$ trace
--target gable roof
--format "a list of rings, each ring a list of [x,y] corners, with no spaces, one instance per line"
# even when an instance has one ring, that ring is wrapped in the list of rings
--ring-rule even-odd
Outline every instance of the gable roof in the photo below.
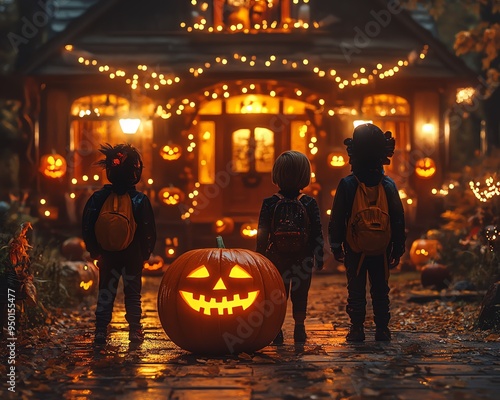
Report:
[[[337,22],[324,29],[315,31],[287,33],[231,34],[198,32],[188,33],[179,28],[175,13],[186,12],[177,1],[167,0],[160,2],[152,0],[142,0],[139,11],[136,2],[113,0],[95,0],[85,13],[68,23],[66,28],[43,45],[22,69],[25,74],[58,74],[89,73],[68,61],[60,51],[65,45],[71,43],[78,49],[109,64],[124,67],[146,63],[167,69],[185,71],[188,66],[212,62],[216,56],[231,57],[234,53],[267,56],[276,53],[291,59],[309,58],[319,67],[350,71],[366,64],[366,60],[374,60],[383,64],[411,56],[412,52],[417,54],[427,44],[430,50],[425,63],[416,63],[411,75],[444,78],[472,78],[476,76],[461,59],[452,54],[431,32],[423,27],[405,10],[389,14],[390,22],[382,27],[372,36],[368,30],[378,22],[373,13],[387,11],[391,1],[381,0],[352,0],[348,2],[331,2],[330,9]],[[356,46],[356,36],[365,34],[369,44]],[[242,71],[248,68],[241,63],[232,67],[231,71]],[[270,68],[261,68],[261,72],[276,70],[283,66],[276,66]],[[253,71],[259,71],[258,65]]]

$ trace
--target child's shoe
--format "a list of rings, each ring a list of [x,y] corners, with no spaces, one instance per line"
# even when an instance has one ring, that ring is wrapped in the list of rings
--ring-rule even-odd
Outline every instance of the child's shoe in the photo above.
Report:
[[[138,327],[130,328],[129,335],[129,340],[134,343],[142,343],[144,340],[144,332],[141,325]]]
[[[351,342],[362,342],[365,340],[365,336],[364,329],[363,325],[351,325],[351,326],[348,333],[346,337],[346,341]]]
[[[279,345],[283,344],[284,340],[284,337],[283,332],[281,329],[273,341],[273,344],[278,345]]]
[[[305,343],[307,338],[306,331],[305,332],[305,327],[302,323],[302,325],[295,325],[294,332],[294,342],[297,343]]]
[[[105,328],[96,328],[95,333],[94,340],[94,344],[99,345],[106,344],[107,340],[107,329]]]
[[[375,336],[375,340],[378,341],[391,341],[391,332],[389,328],[388,327],[384,327],[382,328],[376,328]]]

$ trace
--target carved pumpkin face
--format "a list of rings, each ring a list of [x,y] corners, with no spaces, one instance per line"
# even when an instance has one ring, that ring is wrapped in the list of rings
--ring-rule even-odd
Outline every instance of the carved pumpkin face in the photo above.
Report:
[[[67,169],[67,165],[66,161],[62,155],[56,154],[49,154],[41,157],[40,164],[40,172],[45,176],[49,178],[60,178],[64,176]]]
[[[163,276],[158,295],[158,311],[162,325],[169,338],[181,348],[197,353],[214,354],[226,354],[244,351],[249,352],[257,350],[269,344],[280,330],[286,311],[286,295],[281,277],[275,266],[265,257],[249,250],[239,249],[202,249],[186,252],[172,263]]]
[[[81,298],[92,294],[96,291],[98,283],[98,269],[92,262],[76,261],[64,261],[61,266],[62,269],[61,274],[61,282],[68,291],[71,294],[78,298]]]
[[[436,172],[436,165],[434,161],[430,158],[426,157],[417,161],[415,165],[415,171],[418,176],[422,178],[429,178],[433,176]]]
[[[214,222],[212,227],[212,231],[217,234],[230,234],[233,232],[234,228],[234,221],[232,218],[228,217],[224,217],[220,219],[219,219]]]
[[[346,165],[346,159],[343,154],[341,154],[338,152],[334,152],[329,154],[328,159],[328,166],[334,168],[338,168],[342,167]]]
[[[256,222],[249,222],[243,224],[240,229],[240,233],[243,238],[251,239],[255,237],[256,237],[258,229],[258,223]]]
[[[174,187],[166,187],[162,189],[161,189],[158,195],[161,202],[166,205],[177,205],[184,200],[184,193],[181,189]]]
[[[144,262],[143,266],[144,268],[143,270],[144,274],[149,275],[154,275],[161,274],[163,273],[164,261],[162,257],[158,255],[152,254],[151,254],[148,260]]]
[[[170,144],[162,147],[160,154],[163,159],[169,161],[171,161],[179,159],[182,153],[182,147],[178,145],[174,144]]]
[[[429,261],[437,259],[438,257],[441,246],[439,241],[435,239],[416,239],[412,244],[410,251],[410,258],[413,264],[419,268],[424,265],[428,263]]]

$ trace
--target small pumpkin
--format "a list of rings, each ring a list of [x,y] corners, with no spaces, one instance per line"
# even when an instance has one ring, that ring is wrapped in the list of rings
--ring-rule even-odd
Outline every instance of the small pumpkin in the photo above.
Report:
[[[336,151],[331,153],[328,155],[328,166],[332,168],[340,168],[346,165],[346,156],[342,153],[340,151]]]
[[[421,267],[429,262],[438,258],[441,247],[440,242],[436,239],[422,239],[422,238],[414,241],[411,246],[410,251],[410,259],[417,268]]]
[[[177,205],[184,200],[185,196],[184,192],[180,189],[176,187],[170,186],[172,187],[166,187],[161,189],[158,195],[160,201],[164,204],[169,206],[172,205]]]
[[[53,154],[47,154],[42,156],[40,160],[40,166],[39,170],[45,177],[54,179],[63,177],[66,173],[67,169],[67,163],[64,157],[61,155],[55,153]]]
[[[219,219],[214,222],[212,227],[212,231],[217,234],[230,234],[233,232],[234,228],[234,221],[232,218],[228,217],[224,217]]]
[[[151,254],[148,260],[143,263],[143,273],[146,275],[161,275],[164,271],[163,269],[165,265],[164,262],[163,258],[159,255]]]
[[[432,262],[422,267],[421,273],[421,282],[423,287],[434,287],[438,290],[444,289],[448,287],[452,279],[450,271],[448,267],[444,265]]]
[[[240,230],[240,234],[243,238],[252,239],[256,237],[258,230],[258,223],[256,222],[249,222],[242,224]]]
[[[161,150],[160,149],[160,154],[163,159],[169,161],[173,161],[179,159],[182,153],[182,148],[180,145],[174,144],[169,144],[164,146],[163,146]]]
[[[433,159],[426,157],[421,159],[420,159],[416,162],[415,167],[415,172],[419,177],[424,178],[431,178],[436,172],[436,165]]]
[[[61,274],[61,282],[68,292],[69,293],[79,298],[87,296],[95,293],[98,287],[98,269],[92,262],[76,261],[64,261],[61,266],[62,269]]]
[[[286,294],[282,279],[276,267],[265,257],[252,251],[243,249],[207,248],[188,251],[175,260],[166,271],[160,284],[158,296],[158,312],[161,323],[168,337],[178,346],[193,353],[221,355],[225,354],[256,351],[266,346],[275,338],[283,323],[286,311]]]
[[[61,255],[65,257],[68,261],[77,261],[84,260],[86,256],[86,247],[84,242],[82,238],[78,237],[70,237],[63,242],[61,246]]]

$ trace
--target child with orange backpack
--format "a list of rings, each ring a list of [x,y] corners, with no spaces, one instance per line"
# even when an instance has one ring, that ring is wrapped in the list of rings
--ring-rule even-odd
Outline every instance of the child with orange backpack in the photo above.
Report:
[[[352,174],[340,180],[334,198],[328,231],[330,247],[335,259],[346,266],[348,296],[346,310],[350,318],[351,326],[346,337],[347,341],[360,342],[365,340],[364,325],[366,310],[366,281],[368,273],[371,286],[370,290],[376,327],[375,337],[376,341],[391,341],[391,332],[388,326],[390,318],[389,301],[389,270],[395,268],[404,252],[406,236],[405,229],[404,211],[395,182],[384,173],[383,165],[388,165],[394,152],[395,142],[390,131],[384,133],[374,124],[364,124],[355,128],[352,139],[344,140],[353,170]]]
[[[143,166],[140,154],[133,146],[126,144],[113,145],[107,144],[99,150],[106,158],[96,163],[106,169],[107,178],[112,183],[93,193],[84,208],[82,222],[82,237],[92,258],[98,260],[99,274],[99,289],[96,312],[96,319],[94,344],[105,344],[107,340],[107,327],[111,321],[114,302],[120,277],[123,277],[123,288],[125,297],[126,319],[129,325],[129,341],[141,343],[144,339],[141,321],[141,282],[143,263],[149,258],[156,241],[156,229],[153,211],[148,197],[134,188],[141,178]]]

